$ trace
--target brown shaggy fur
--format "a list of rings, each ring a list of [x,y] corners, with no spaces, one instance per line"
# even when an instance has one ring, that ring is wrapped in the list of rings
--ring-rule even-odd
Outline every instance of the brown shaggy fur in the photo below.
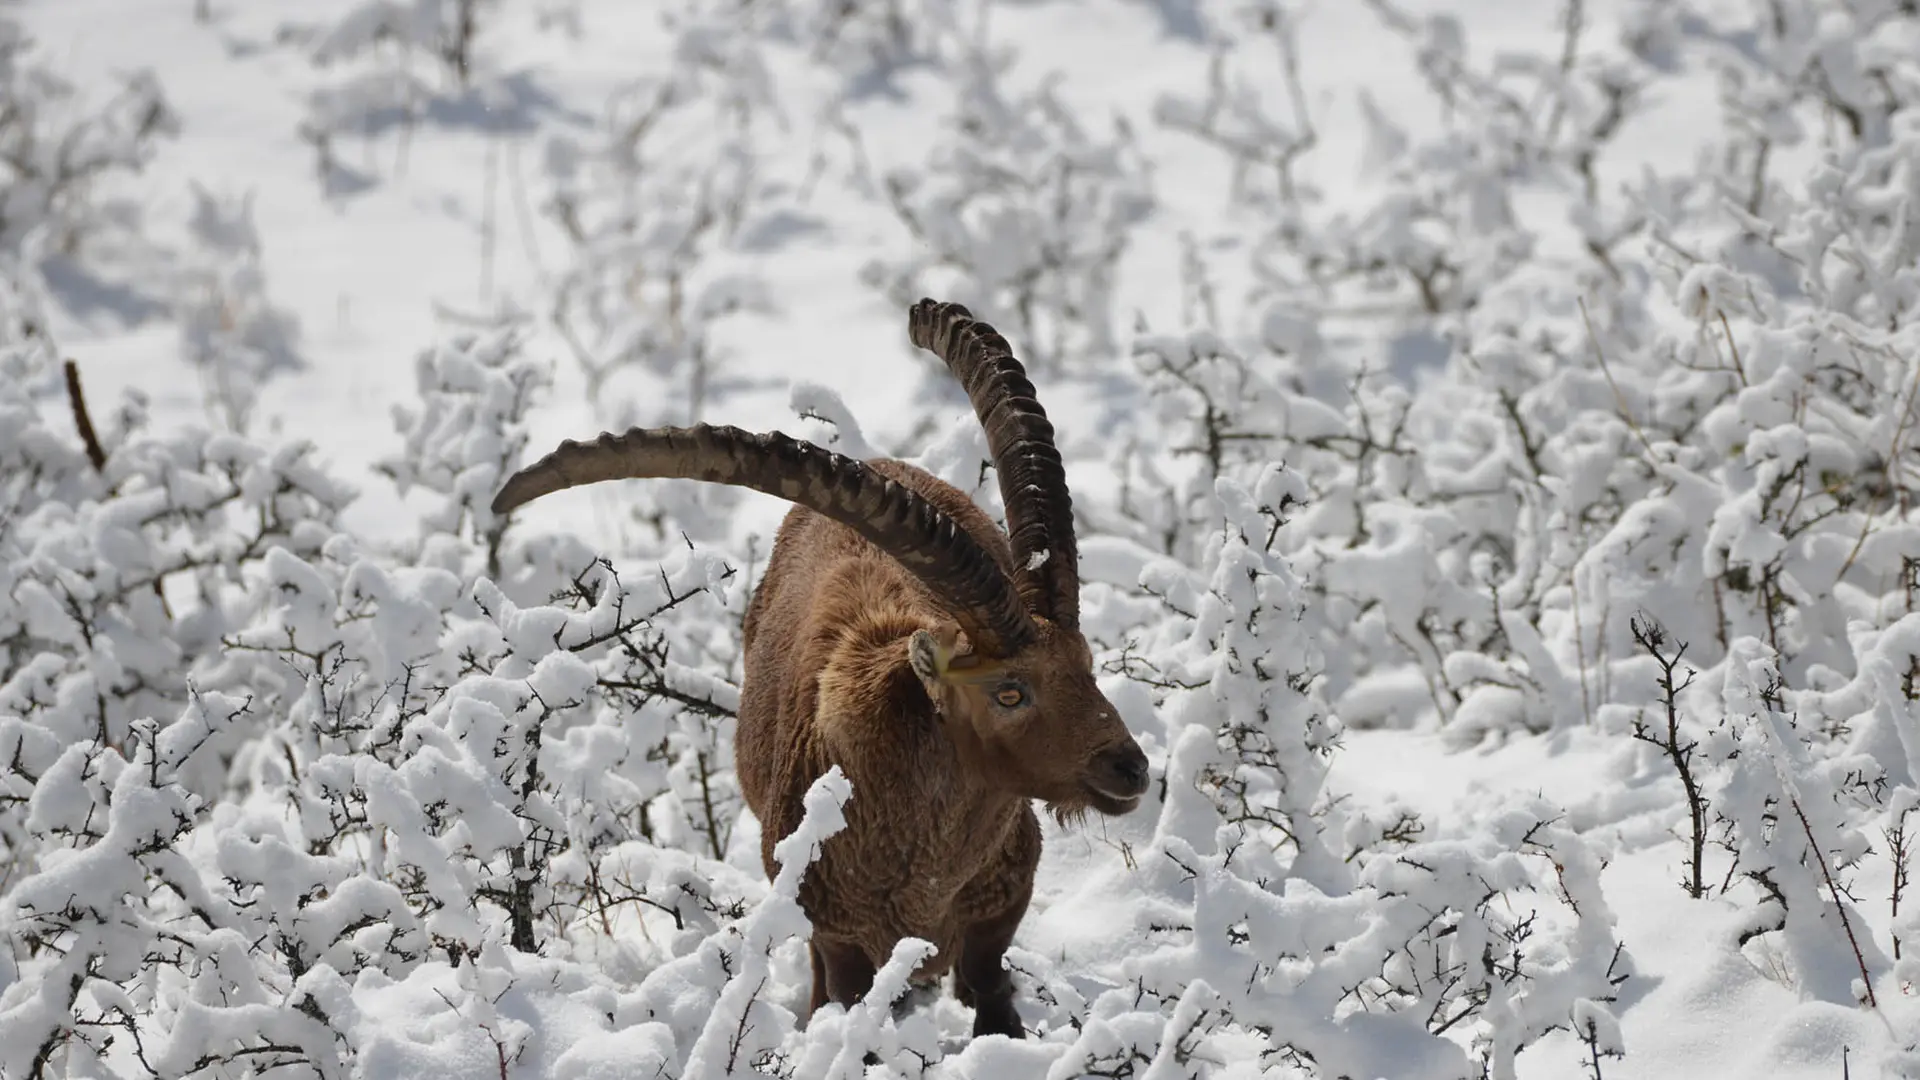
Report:
[[[828,841],[802,882],[800,901],[813,922],[814,1007],[859,1000],[902,936],[923,937],[939,949],[917,974],[928,979],[954,968],[956,996],[976,1009],[975,1034],[1023,1035],[1002,959],[1030,899],[1042,836],[1029,799],[1042,799],[1063,816],[1130,811],[1145,785],[1145,758],[1094,681],[1089,650],[1081,634],[1036,617],[1038,641],[1010,658],[986,658],[957,678],[928,678],[909,662],[909,644],[921,629],[952,646],[958,628],[939,600],[889,556],[844,526],[802,507],[786,516],[745,624],[745,670],[735,760],[745,798],[763,826],[763,862],[774,875],[773,846],[799,824],[805,791],[829,766],[838,765],[853,783],[844,830]],[[1006,536],[963,493],[913,466],[882,460],[869,466],[924,496],[964,529],[1010,573]],[[1010,677],[1028,690],[1029,701],[1017,711],[994,704]]]

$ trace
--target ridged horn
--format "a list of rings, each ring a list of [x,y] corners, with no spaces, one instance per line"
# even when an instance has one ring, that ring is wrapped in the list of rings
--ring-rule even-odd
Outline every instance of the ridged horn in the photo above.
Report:
[[[566,440],[557,449],[511,476],[493,499],[492,511],[500,516],[532,500],[563,489],[612,479],[680,478],[745,487],[788,500],[844,524],[895,558],[944,602],[977,649],[989,656],[1006,657],[1034,640],[1035,628],[1016,590],[993,558],[961,527],[918,493],[880,475],[861,462],[776,432],[761,435],[730,426],[699,425],[683,428],[634,428],[623,434],[606,433],[588,444]]]
[[[963,385],[984,428],[1005,507],[1018,589],[1031,608],[1062,626],[1077,626],[1079,581],[1071,499],[1052,427],[1021,364],[1014,356],[1006,339],[960,304],[923,299],[912,307],[908,324],[912,343],[937,355]]]

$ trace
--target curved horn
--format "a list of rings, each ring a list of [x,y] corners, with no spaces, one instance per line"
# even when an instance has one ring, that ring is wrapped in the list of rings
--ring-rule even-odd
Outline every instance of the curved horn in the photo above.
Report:
[[[1005,339],[988,324],[975,320],[965,306],[922,299],[910,311],[909,327],[912,343],[939,356],[963,385],[984,428],[1002,494],[1020,591],[1031,607],[1062,626],[1076,626],[1078,619],[1077,544],[1074,531],[1071,499],[1053,429],[1024,370]]]
[[[1022,602],[998,564],[966,531],[916,492],[883,477],[861,462],[779,433],[756,434],[731,426],[698,425],[686,428],[634,428],[619,436],[608,432],[589,444],[566,440],[556,450],[509,477],[491,503],[496,516],[549,493],[602,480],[633,478],[682,478],[747,487],[788,500],[844,524],[895,558],[947,604],[969,639],[986,655],[1003,657],[1033,641],[1034,627]]]

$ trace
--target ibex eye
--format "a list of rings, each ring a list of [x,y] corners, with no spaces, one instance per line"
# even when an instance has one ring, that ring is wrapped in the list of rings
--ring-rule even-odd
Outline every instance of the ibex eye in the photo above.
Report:
[[[1009,708],[1018,707],[1026,701],[1026,692],[1017,686],[1008,685],[1000,688],[995,695],[995,699],[1002,707]]]

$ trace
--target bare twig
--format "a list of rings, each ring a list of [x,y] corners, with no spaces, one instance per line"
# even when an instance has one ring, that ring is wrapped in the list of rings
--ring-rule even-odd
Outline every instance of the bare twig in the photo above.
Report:
[[[1576,652],[1584,722],[1589,729],[1594,725],[1593,706],[1589,683],[1588,661],[1584,644],[1584,628],[1580,602],[1579,563],[1569,570],[1569,593],[1572,605],[1571,612],[1574,624]]]
[[[740,1052],[744,1044],[749,1018],[754,1003],[766,986],[767,978],[763,976],[749,997],[747,1003],[743,1006],[736,1030],[730,1042],[727,1069],[730,1074],[734,1070]]]
[[[484,169],[480,230],[479,303],[484,306],[491,302],[493,295],[495,253],[498,228],[497,197],[501,150],[499,137],[488,140]],[[462,5],[463,15],[471,5]]]
[[[1589,1017],[1584,1030],[1578,1034],[1587,1051],[1586,1067],[1590,1070],[1592,1080],[1603,1080],[1601,1060],[1607,1053],[1600,1048],[1597,1026],[1593,1020]]]
[[[97,436],[84,395],[77,362],[69,357],[63,364],[66,386],[73,415],[88,458],[96,473],[104,473],[107,456]],[[159,600],[164,613],[171,617],[172,613],[166,598],[161,577],[156,575],[151,583],[151,590]]]
[[[1740,350],[1725,313],[1723,309],[1716,311],[1730,350],[1730,357],[1733,368],[1742,385],[1746,386],[1750,385],[1742,360]]]
[[[1676,681],[1675,674],[1687,646],[1684,642],[1666,653],[1668,638],[1665,628],[1642,614],[1630,620],[1630,629],[1634,639],[1656,662],[1662,671],[1657,683],[1662,693],[1666,722],[1664,735],[1653,731],[1636,719],[1632,733],[1634,738],[1651,744],[1667,755],[1682,783],[1688,807],[1691,828],[1688,876],[1681,884],[1690,897],[1699,898],[1704,895],[1703,867],[1707,803],[1691,770],[1692,755],[1697,745],[1693,740],[1683,743],[1678,724],[1678,695],[1691,685],[1695,673],[1689,669],[1683,680]]]
[[[99,441],[87,407],[76,361],[68,358],[64,363],[66,386],[77,429],[84,443],[89,461],[97,472],[104,471],[106,455]]]
[[[1909,880],[1911,845],[1911,839],[1905,824],[1908,815],[1913,811],[1914,807],[1909,806],[1902,809],[1896,817],[1893,825],[1882,830],[1882,834],[1887,843],[1893,866],[1889,921],[1897,925],[1901,901]],[[1902,958],[1902,944],[1900,936],[1897,932],[1893,935],[1892,946],[1893,957],[1896,961]]]
[[[1920,400],[1920,359],[1913,363],[1913,373],[1906,392],[1906,401],[1897,414],[1899,418],[1888,452],[1887,461],[1889,477],[1893,477],[1902,451],[1902,445],[1914,419],[1916,402]],[[1845,577],[1861,551],[1870,532],[1874,519],[1872,511],[1864,513],[1861,531],[1836,574],[1836,584]]]
[[[1639,440],[1646,452],[1650,462],[1658,462],[1647,436],[1629,409],[1624,396],[1614,379],[1590,317],[1584,298],[1579,298],[1578,304],[1592,347],[1600,368],[1614,396],[1618,412]]]
[[[1871,1007],[1877,1008],[1877,1002],[1864,956],[1847,912],[1840,888],[1834,879],[1824,853],[1814,836],[1810,823],[1797,797],[1789,793],[1789,801],[1801,825],[1839,914],[1843,929],[1852,948],[1861,975],[1866,1002]]]

